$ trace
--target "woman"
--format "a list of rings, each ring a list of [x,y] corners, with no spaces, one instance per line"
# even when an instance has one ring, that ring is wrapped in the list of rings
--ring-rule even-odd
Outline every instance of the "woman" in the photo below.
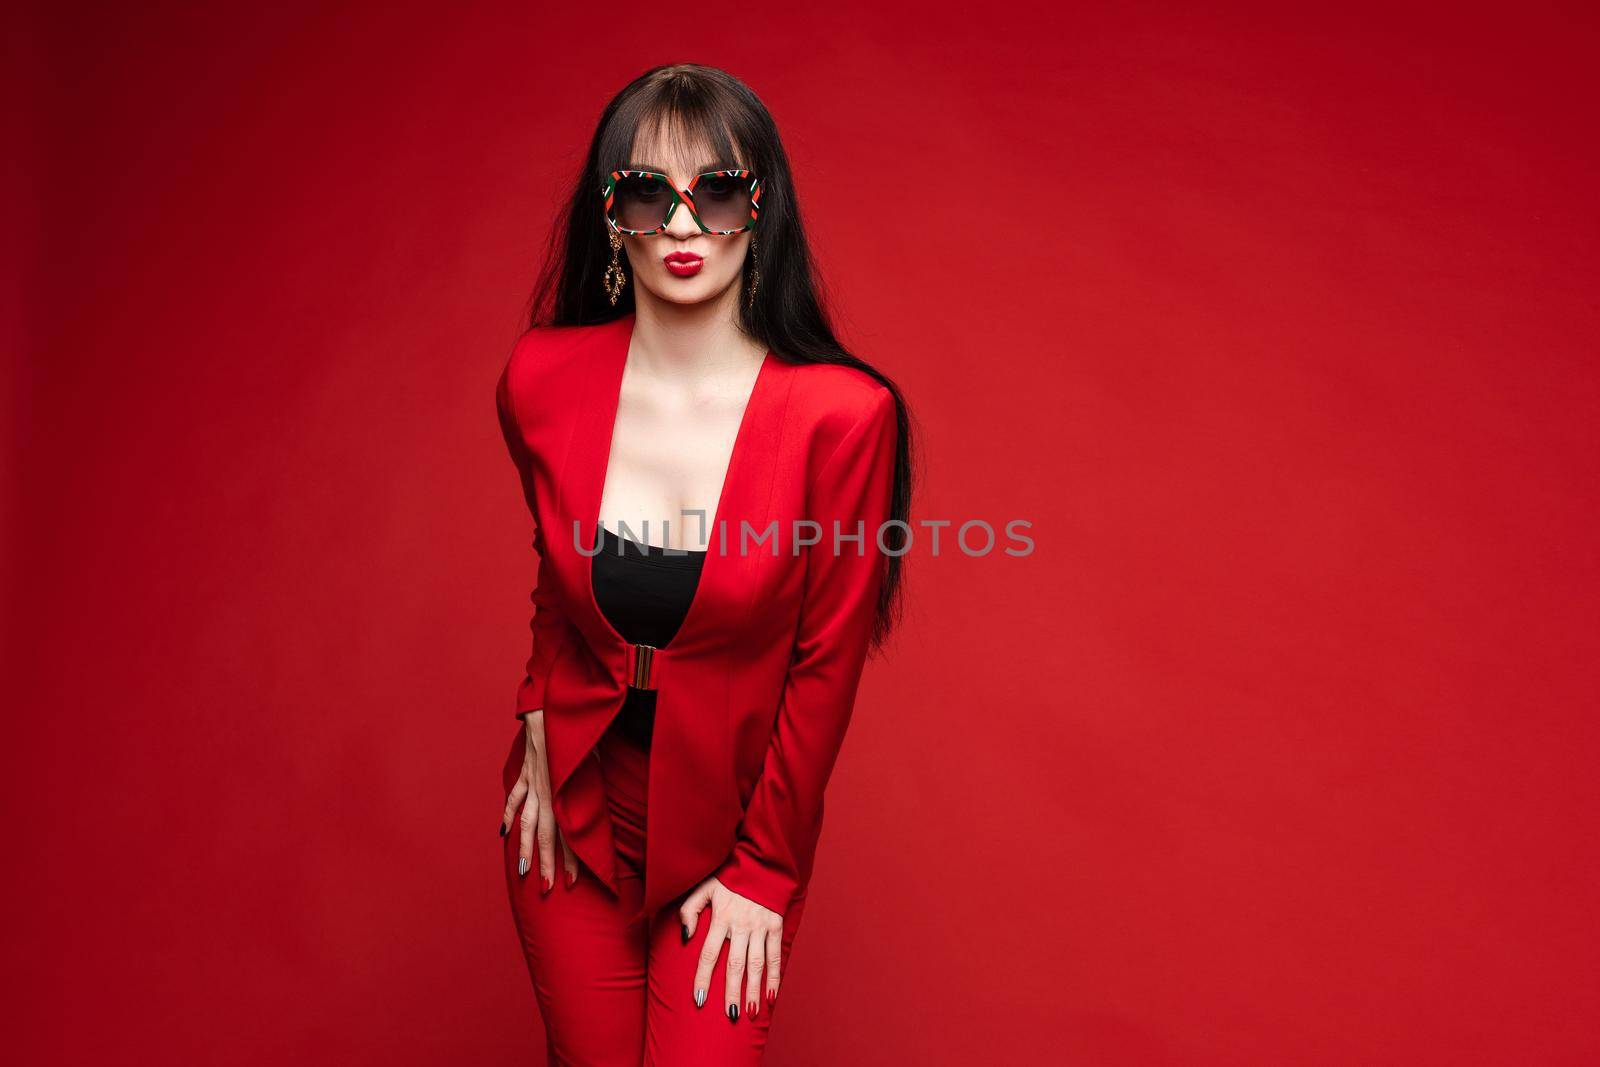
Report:
[[[768,111],[747,87],[722,71],[679,64],[647,71],[606,106],[535,294],[531,328],[518,342],[497,385],[498,416],[537,529],[532,651],[515,706],[521,725],[504,765],[502,833],[512,909],[549,1038],[551,1062],[741,1064],[759,1061],[812,872],[826,784],[844,735],[866,653],[882,641],[897,613],[910,488],[908,418],[895,386],[838,344],[819,305],[786,157]]]

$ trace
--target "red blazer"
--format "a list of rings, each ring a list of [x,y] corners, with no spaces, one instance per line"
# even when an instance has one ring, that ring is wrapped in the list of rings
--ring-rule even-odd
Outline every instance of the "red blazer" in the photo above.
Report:
[[[896,437],[896,410],[890,390],[853,367],[791,364],[767,352],[736,436],[696,594],[681,629],[667,646],[647,656],[623,640],[596,606],[590,573],[602,493],[634,314],[606,324],[533,328],[517,342],[496,388],[499,419],[535,525],[534,544],[540,558],[533,595],[532,652],[516,696],[516,716],[543,707],[556,822],[576,855],[617,892],[610,818],[594,745],[621,706],[628,685],[648,665],[658,697],[650,762],[643,917],[714,873],[728,888],[782,915],[809,880],[823,816],[823,794],[851,715],[887,556],[877,548],[877,532],[888,515]]]

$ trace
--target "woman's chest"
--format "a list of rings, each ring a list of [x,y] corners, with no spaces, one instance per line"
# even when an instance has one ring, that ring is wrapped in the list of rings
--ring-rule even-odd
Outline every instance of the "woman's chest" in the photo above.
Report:
[[[727,404],[672,405],[647,401],[620,405],[611,440],[599,515],[600,522],[612,530],[624,525],[637,539],[675,548],[705,548],[711,520],[723,490],[740,423],[740,410]]]

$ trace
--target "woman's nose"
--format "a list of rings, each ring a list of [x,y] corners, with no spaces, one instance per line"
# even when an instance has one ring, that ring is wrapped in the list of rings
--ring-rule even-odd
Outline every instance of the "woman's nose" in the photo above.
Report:
[[[680,203],[676,207],[666,229],[666,234],[674,238],[686,239],[702,232],[694,220],[686,203]]]

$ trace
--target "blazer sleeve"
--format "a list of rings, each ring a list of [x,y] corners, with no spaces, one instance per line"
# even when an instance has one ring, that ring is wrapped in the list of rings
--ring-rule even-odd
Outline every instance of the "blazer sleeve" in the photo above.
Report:
[[[818,474],[809,493],[808,512],[821,526],[819,543],[809,546],[804,592],[793,655],[762,768],[742,818],[732,854],[714,874],[727,888],[781,915],[809,876],[822,822],[824,791],[843,741],[864,664],[887,556],[877,549],[877,531],[888,517],[896,442],[896,407],[890,390],[880,387],[870,406],[846,434]],[[861,541],[841,540],[834,549],[834,530],[846,537],[861,532]]]
[[[528,712],[544,708],[546,684],[550,668],[567,640],[569,627],[554,594],[552,584],[548,579],[545,547],[534,504],[532,457],[520,429],[509,379],[511,365],[509,361],[496,386],[496,403],[499,422],[508,450],[517,469],[534,523],[533,545],[539,558],[535,582],[530,598],[533,606],[530,623],[532,637],[529,657],[526,662],[524,676],[516,691],[514,714],[520,721]]]

